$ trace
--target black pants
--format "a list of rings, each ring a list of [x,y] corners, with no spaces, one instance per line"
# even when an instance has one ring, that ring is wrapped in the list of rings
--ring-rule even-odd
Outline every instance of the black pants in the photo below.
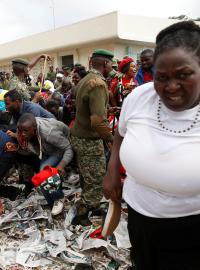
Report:
[[[0,157],[0,183],[9,171],[12,166],[13,166],[15,158],[13,157]]]
[[[135,211],[130,207],[128,207],[128,228],[130,239],[132,246],[132,252],[131,257],[135,264],[135,269],[138,270],[200,270],[200,215],[196,215],[187,217],[164,219],[147,217],[140,214]]]
[[[9,157],[0,157],[0,182],[2,181],[4,177],[8,174],[10,169],[14,164],[18,164],[22,163],[27,164],[31,166],[33,170],[29,171],[30,172],[27,171],[25,175],[20,175],[19,180],[19,182],[25,184],[26,186],[25,194],[27,194],[28,195],[33,187],[31,180],[32,177],[34,172],[38,172],[39,170],[39,165],[40,163],[38,157],[35,155],[25,156],[18,154],[14,154]],[[0,195],[3,196],[6,194],[3,190],[3,188],[1,185],[0,190]]]
[[[18,154],[13,154],[12,156],[6,157],[0,157],[0,183],[9,171],[10,168],[16,163],[24,163],[32,166],[35,172],[38,172],[39,170],[39,160],[37,156],[35,155],[25,156]]]

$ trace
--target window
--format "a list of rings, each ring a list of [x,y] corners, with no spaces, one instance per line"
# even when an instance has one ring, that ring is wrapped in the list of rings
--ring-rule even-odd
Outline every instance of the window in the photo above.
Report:
[[[62,56],[62,68],[63,66],[72,67],[74,63],[73,55],[64,55],[66,56]]]

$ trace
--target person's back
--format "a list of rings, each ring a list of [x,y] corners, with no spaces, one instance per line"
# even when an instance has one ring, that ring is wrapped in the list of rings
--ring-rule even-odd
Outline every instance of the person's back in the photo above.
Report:
[[[23,101],[21,110],[20,114],[27,113],[31,113],[36,117],[51,118],[55,118],[53,114],[42,107],[38,104],[28,101]]]
[[[36,149],[32,152],[36,152],[40,159],[43,159],[45,155],[46,156],[56,155],[59,159],[60,160],[62,160],[65,165],[67,164],[71,161],[73,154],[69,140],[69,128],[63,123],[53,118],[47,118],[35,117],[37,126],[36,130],[37,130],[36,134],[38,141],[39,145],[39,148],[35,148]],[[33,148],[34,149],[34,143],[33,146],[31,141],[30,140],[28,146],[27,150],[31,152]],[[23,116],[30,115],[28,114],[24,114]]]
[[[28,101],[23,100],[23,98],[19,92],[15,89],[7,92],[4,96],[4,101],[6,106],[6,110],[10,113],[12,117],[11,121],[10,121],[13,125],[12,129],[15,130],[16,128],[17,121],[19,120],[20,116],[24,114],[25,113],[30,113],[34,115],[35,117],[54,118],[53,114],[52,114],[43,108],[38,104]]]
[[[69,128],[63,123],[62,122],[52,118],[49,119],[40,117],[36,117],[36,120],[38,128],[39,133],[41,136],[45,141],[49,141],[55,139],[56,141],[57,134],[62,134],[60,135],[67,138],[69,135]],[[54,137],[55,138],[50,138],[50,137]]]
[[[71,130],[72,135],[82,138],[100,138],[99,134],[91,128],[91,121],[90,117],[93,113],[93,111],[99,111],[100,116],[106,121],[107,117],[106,116],[106,109],[108,101],[108,92],[106,83],[100,73],[92,71],[82,79],[78,84],[76,88],[76,115],[75,122]]]
[[[26,112],[28,113],[32,113],[35,117],[41,117],[50,118],[54,116],[38,104],[33,102],[24,100],[22,95],[15,89],[13,90],[11,90],[4,94],[4,100],[6,107],[7,110],[13,114],[11,115],[17,115],[17,114],[21,115]]]

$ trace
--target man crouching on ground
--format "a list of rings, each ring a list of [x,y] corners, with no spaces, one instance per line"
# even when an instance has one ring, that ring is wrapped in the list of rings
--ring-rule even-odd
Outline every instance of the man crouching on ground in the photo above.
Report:
[[[71,162],[73,156],[73,152],[70,143],[68,139],[69,135],[69,128],[63,123],[52,118],[44,118],[36,117],[28,113],[24,113],[20,118],[17,124],[17,139],[20,146],[23,150],[22,152],[31,152],[38,156],[40,160],[40,171],[44,169],[44,167],[48,165],[53,167],[57,167],[60,173],[63,175],[65,166]],[[56,215],[62,212],[63,207],[64,203],[64,194],[60,188],[57,195],[53,205],[52,211],[52,215]]]

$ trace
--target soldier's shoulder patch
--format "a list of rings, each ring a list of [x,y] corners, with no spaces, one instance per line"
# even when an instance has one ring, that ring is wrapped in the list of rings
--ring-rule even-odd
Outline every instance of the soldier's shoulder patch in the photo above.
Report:
[[[88,85],[90,88],[98,87],[101,86],[105,86],[105,82],[100,78],[96,77],[94,78],[89,80]]]

